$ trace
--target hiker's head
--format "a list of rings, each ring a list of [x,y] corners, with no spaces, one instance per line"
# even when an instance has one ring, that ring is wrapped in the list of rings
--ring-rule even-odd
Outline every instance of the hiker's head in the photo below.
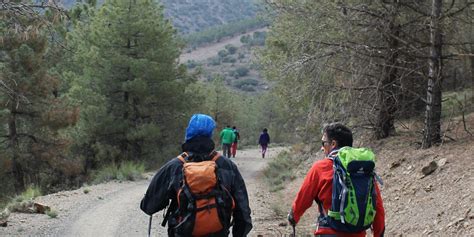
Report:
[[[213,131],[215,127],[215,123],[213,119],[209,116],[204,114],[194,114],[189,121],[188,126],[186,129],[185,140],[186,141],[187,141],[197,136],[202,136],[211,138],[213,134]]]
[[[236,128],[236,126],[234,126],[231,128],[235,130]]]
[[[268,131],[267,128],[264,128],[263,131],[265,133],[269,132]]]
[[[337,123],[331,123],[327,125],[323,128],[322,145],[325,154],[329,154],[333,149],[342,147],[347,146],[352,146],[353,142],[353,138],[352,131],[347,127],[340,123],[336,122]]]

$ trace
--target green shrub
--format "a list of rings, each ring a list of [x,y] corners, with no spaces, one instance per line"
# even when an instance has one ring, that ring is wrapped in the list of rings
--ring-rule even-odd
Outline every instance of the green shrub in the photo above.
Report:
[[[145,171],[145,165],[141,163],[125,162],[121,164],[119,171],[119,180],[126,180],[133,181],[141,179],[143,177],[142,175]]]
[[[223,58],[229,55],[229,52],[226,50],[221,50],[218,52],[218,56],[221,58]]]
[[[7,209],[12,212],[26,212],[33,205],[33,201],[32,200],[36,197],[41,196],[41,190],[39,187],[35,186],[29,186],[24,192],[19,195],[15,197],[7,204],[6,209]]]
[[[239,88],[242,90],[248,92],[252,92],[256,91],[256,88],[254,86],[250,85],[244,85]]]
[[[286,183],[296,178],[295,173],[294,175],[293,169],[299,165],[300,161],[290,156],[290,152],[282,152],[274,159],[269,162],[267,167],[263,170],[263,174],[267,183],[269,184],[270,190],[272,192],[278,191],[284,188]]]
[[[93,183],[96,184],[106,182],[117,178],[118,176],[118,167],[114,164],[112,164],[94,172],[92,176],[93,176]]]
[[[246,67],[240,67],[238,68],[234,71],[234,75],[237,75],[239,77],[243,77],[247,75],[248,75],[249,71],[250,70]]]
[[[25,200],[15,199],[7,205],[7,209],[11,212],[28,212],[33,205],[33,201],[31,199],[27,200]]]
[[[119,180],[123,181],[128,180],[132,181],[140,179],[145,170],[143,163],[123,162],[118,166],[114,164],[105,167],[95,172],[93,176],[93,183],[97,184],[98,183],[106,182],[112,180]]]
[[[208,65],[215,66],[220,65],[221,63],[221,61],[219,57],[213,57],[209,59],[208,60]]]
[[[243,79],[245,80],[234,81],[234,86],[240,89],[242,89],[242,87],[247,87],[251,86],[254,87],[258,85],[259,83],[260,82],[254,79]]]
[[[199,63],[198,63],[194,60],[188,60],[186,64],[186,65],[188,69],[192,69],[200,65]]]
[[[21,196],[23,200],[30,200],[42,195],[42,193],[40,187],[36,186],[30,186],[19,196]]]
[[[228,52],[228,53],[232,55],[235,54],[238,48],[235,46],[231,44],[229,44],[225,46],[225,48]]]
[[[10,215],[10,210],[8,208],[4,208],[6,209],[2,209],[4,210],[0,212],[0,220],[7,220]]]
[[[236,61],[237,60],[233,57],[229,55],[225,57],[222,59],[223,64],[224,63],[235,63]]]
[[[244,44],[248,44],[250,42],[251,38],[251,36],[249,35],[244,35],[240,37],[240,42]]]
[[[51,218],[56,218],[58,216],[58,212],[56,210],[52,209],[50,210],[48,210],[44,213],[46,214]]]

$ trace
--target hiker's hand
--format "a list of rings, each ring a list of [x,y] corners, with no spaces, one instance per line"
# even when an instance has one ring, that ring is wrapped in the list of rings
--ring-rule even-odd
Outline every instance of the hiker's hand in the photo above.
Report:
[[[293,211],[291,210],[287,217],[289,223],[293,226],[297,225],[296,224],[296,220],[295,222],[293,215]]]

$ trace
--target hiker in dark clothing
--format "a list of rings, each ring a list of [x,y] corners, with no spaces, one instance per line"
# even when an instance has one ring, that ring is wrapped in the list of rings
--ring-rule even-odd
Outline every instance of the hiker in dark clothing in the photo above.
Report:
[[[150,216],[157,212],[164,209],[169,205],[167,214],[163,225],[168,222],[168,236],[191,236],[195,234],[183,234],[182,228],[190,227],[193,232],[194,223],[197,223],[199,214],[206,214],[202,211],[221,210],[215,206],[229,206],[233,207],[231,214],[233,218],[232,235],[238,237],[247,236],[252,227],[248,197],[245,183],[237,167],[232,161],[221,156],[214,151],[215,145],[211,138],[215,127],[215,122],[211,117],[201,114],[193,115],[186,130],[185,142],[182,146],[183,154],[177,158],[172,159],[163,166],[153,178],[144,197],[141,202],[140,209]],[[179,207],[180,203],[183,206],[183,198],[189,197],[184,187],[184,182],[190,182],[186,177],[186,181],[184,181],[184,165],[204,163],[206,161],[215,161],[216,169],[216,176],[217,184],[230,195],[235,203],[226,204],[222,204],[222,199],[213,199],[214,203],[209,204],[209,197],[191,194],[195,201],[194,206]],[[210,233],[206,233],[205,236],[228,236],[230,233],[230,216],[224,216],[228,223],[224,223],[221,231]],[[207,198],[207,205],[203,208],[193,208],[199,205],[199,201],[206,203]],[[193,212],[195,215],[184,215],[183,212]],[[187,163],[183,164],[184,153]],[[187,224],[191,221],[196,221],[189,225]],[[221,219],[221,212],[219,212],[219,219]]]
[[[270,136],[269,136],[267,128],[264,128],[262,133],[261,134],[259,138],[259,144],[261,147],[262,158],[265,158],[265,154],[267,150],[268,145],[270,142]]]
[[[231,149],[231,154],[234,159],[237,151],[238,143],[238,142],[240,139],[240,134],[238,129],[234,126],[232,127],[234,128],[232,128],[234,132],[235,136],[235,138],[232,144]]]

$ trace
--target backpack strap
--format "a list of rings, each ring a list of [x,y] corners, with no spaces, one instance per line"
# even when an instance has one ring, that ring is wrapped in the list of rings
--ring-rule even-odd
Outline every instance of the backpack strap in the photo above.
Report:
[[[210,159],[215,162],[216,161],[220,158],[221,155],[216,151],[214,151],[210,153],[209,157],[213,157]]]
[[[322,202],[320,201],[316,198],[315,201],[318,205],[319,211],[320,213],[317,219],[318,226],[318,230],[320,228],[329,228],[329,217],[325,210],[324,209]]]
[[[321,215],[325,217],[328,216],[325,210],[324,209],[322,202],[317,199],[315,199],[315,201],[318,205],[319,211]]]
[[[187,159],[185,159],[189,156],[188,153],[184,152],[177,157],[183,164],[186,163],[187,163]]]
[[[335,158],[336,157],[337,157],[339,150],[340,149],[335,149],[331,151],[327,156],[329,159],[334,160]]]

